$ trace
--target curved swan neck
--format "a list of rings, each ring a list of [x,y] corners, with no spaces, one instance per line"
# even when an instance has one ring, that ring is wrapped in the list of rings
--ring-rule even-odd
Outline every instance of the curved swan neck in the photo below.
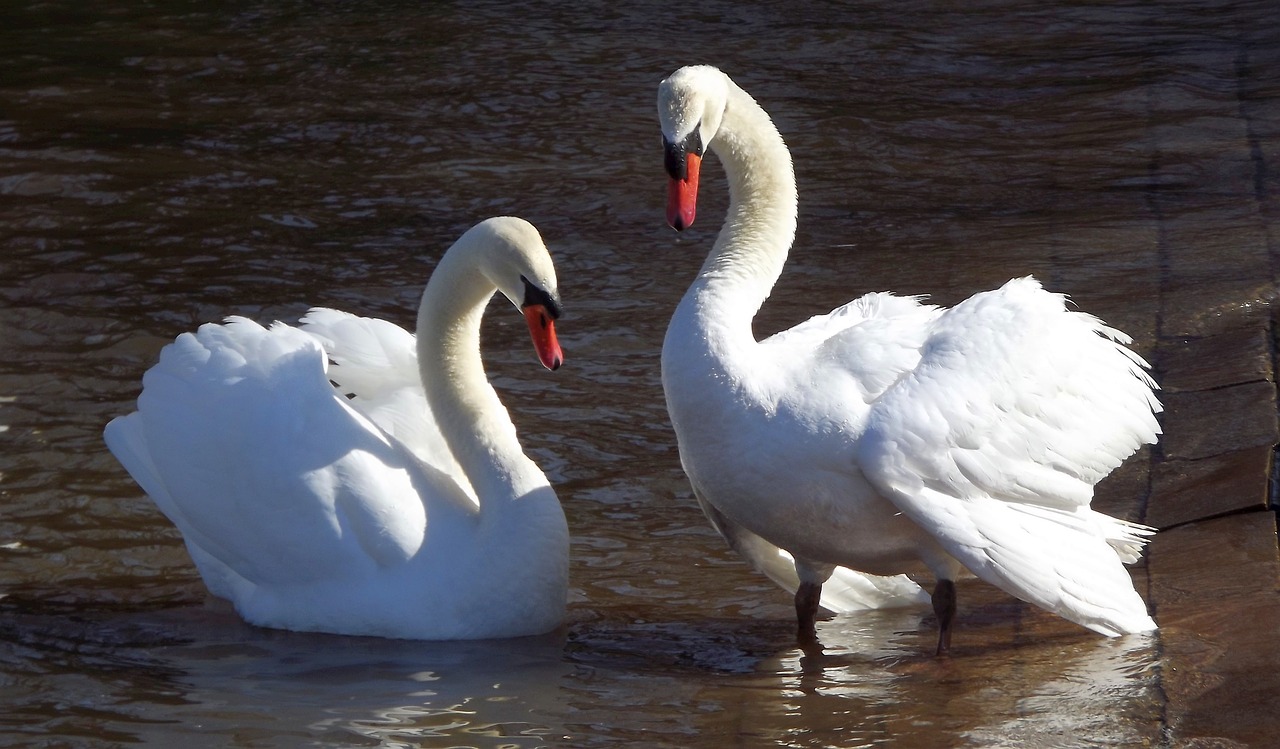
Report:
[[[727,216],[713,247],[700,272],[678,309],[676,319],[688,325],[673,326],[672,333],[682,329],[713,344],[713,350],[738,350],[756,343],[750,324],[781,273],[795,234],[797,214],[797,191],[789,150],[769,117],[748,93],[728,79],[728,98],[721,125],[709,145],[722,163],[731,195]]]
[[[732,287],[740,305],[750,301],[752,316],[765,300],[780,275],[795,234],[798,203],[794,172],[789,152],[780,134],[768,115],[748,93],[729,81],[729,95],[722,123],[710,146],[720,159],[728,181],[730,200],[727,216],[713,248],[699,276]]]
[[[450,251],[441,259],[422,296],[416,327],[417,360],[427,400],[445,439],[485,509],[485,499],[520,496],[535,485],[546,484],[541,473],[524,454],[509,416],[485,374],[480,352],[480,323],[485,308],[497,288],[462,252]]]

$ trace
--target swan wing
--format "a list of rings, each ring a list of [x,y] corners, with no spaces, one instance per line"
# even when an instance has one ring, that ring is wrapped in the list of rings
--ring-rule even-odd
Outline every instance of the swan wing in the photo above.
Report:
[[[375,568],[400,564],[416,554],[424,542],[427,520],[424,499],[434,496],[455,497],[440,509],[446,516],[461,492],[443,476],[423,469],[407,451],[334,392],[325,374],[326,354],[313,337],[280,323],[266,329],[244,318],[229,318],[226,325],[206,325],[165,347],[157,364],[146,373],[137,411],[110,422],[104,436],[111,451],[181,531],[214,592],[225,596],[244,581],[256,585],[297,585],[319,580],[348,579]]]
[[[913,606],[927,603],[930,597],[913,581],[904,574],[890,577],[866,574],[843,567],[836,567],[832,575],[822,586],[820,606],[833,613],[846,613],[861,610]],[[695,497],[714,528],[723,536],[731,548],[745,558],[751,565],[789,593],[794,595],[799,585],[794,559],[791,554],[729,519],[707,501],[695,487]]]
[[[341,392],[356,400],[378,399],[387,393],[407,388],[421,388],[414,335],[402,327],[386,320],[364,317],[328,308],[312,308],[300,320],[299,329],[320,341],[330,361],[328,377]]]
[[[414,334],[389,321],[359,316],[327,308],[312,308],[301,320],[300,329],[319,340],[329,358],[328,376],[335,388],[349,399],[349,404],[406,447],[424,463],[448,475],[466,491],[473,506],[479,504],[464,473],[452,453],[429,406],[422,384]]]
[[[779,332],[765,339],[762,343],[816,347],[857,327],[874,320],[913,319],[922,315],[927,319],[933,317],[939,309],[935,306],[922,304],[920,296],[902,296],[887,292],[874,292],[862,296],[825,314],[814,316],[788,329]]]
[[[1154,415],[1161,410],[1145,362],[1124,346],[1128,338],[1090,316],[1067,309],[1064,296],[1045,292],[1033,278],[1014,279],[1000,289],[976,295],[939,316],[928,332],[917,366],[873,403],[857,451],[858,464],[871,483],[977,576],[1015,595],[1106,635],[1146,630],[1154,627],[1121,562],[1134,560],[1149,530],[1090,510],[1093,486],[1142,445],[1155,442],[1160,430]]]
[[[760,345],[771,349],[774,360],[788,361],[810,381],[820,371],[829,384],[818,397],[827,401],[836,391],[835,383],[849,383],[856,389],[852,394],[862,402],[845,404],[846,416],[859,421],[866,407],[917,365],[925,336],[941,311],[938,307],[921,303],[921,297],[896,295],[888,292],[877,292],[862,296],[826,314],[813,317],[793,327],[766,338]],[[817,408],[841,408],[837,405],[828,404]]]

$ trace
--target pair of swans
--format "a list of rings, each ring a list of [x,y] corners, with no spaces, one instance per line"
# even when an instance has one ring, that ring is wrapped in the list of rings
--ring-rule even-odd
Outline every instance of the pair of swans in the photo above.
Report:
[[[667,220],[678,230],[694,222],[700,161],[708,148],[719,155],[730,184],[730,213],[704,266],[675,312],[663,346],[662,379],[683,465],[707,517],[737,552],[794,595],[801,642],[815,642],[818,613],[931,601],[939,621],[939,654],[949,649],[957,577],[963,568],[1010,593],[1108,636],[1155,628],[1121,563],[1135,561],[1150,530],[1091,511],[1092,486],[1158,433],[1153,382],[1122,334],[1066,306],[1031,279],[1017,279],[946,310],[888,294],[872,294],[758,342],[750,324],[780,274],[795,233],[796,191],[788,150],[764,110],[718,69],[684,67],[661,83],[658,102],[670,188]],[[145,376],[137,412],[114,420],[105,430],[109,448],[179,529],[207,585],[252,623],[279,628],[429,639],[514,636],[548,631],[562,622],[566,597],[568,532],[561,507],[543,474],[522,452],[509,417],[485,377],[479,354],[479,321],[487,299],[497,290],[523,310],[542,364],[554,370],[563,360],[553,330],[559,307],[552,261],[534,227],[509,216],[477,224],[446,252],[424,291],[415,336],[390,323],[317,308],[297,328],[232,319],[179,337]],[[902,573],[922,561],[937,578],[931,598]]]

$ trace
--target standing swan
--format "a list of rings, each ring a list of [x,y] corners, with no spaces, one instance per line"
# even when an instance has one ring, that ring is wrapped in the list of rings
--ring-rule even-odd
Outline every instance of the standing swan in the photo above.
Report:
[[[937,580],[931,599],[939,624],[938,654],[948,652],[955,608],[955,580],[963,567],[1005,591],[1109,637],[1156,628],[1122,563],[1132,563],[1152,530],[1090,510],[1093,486],[1142,445],[1157,440],[1159,404],[1144,361],[1122,345],[1130,339],[1090,316],[1066,310],[1064,296],[1046,292],[1031,278],[1014,279],[995,291],[980,293],[948,310],[885,293],[873,293],[758,342],[751,323],[781,272],[796,228],[797,196],[789,152],[764,109],[717,68],[682,67],[659,85],[658,108],[670,185],[667,219],[679,231],[693,223],[701,158],[708,146],[719,156],[730,186],[729,214],[703,267],[673,315],[663,346],[662,379],[684,469],[706,514],[730,544],[795,595],[800,641],[816,642],[815,620],[824,583],[835,573],[848,579],[850,570],[895,576],[922,560]]]
[[[283,629],[418,639],[464,639],[520,636],[545,632],[559,626],[565,612],[569,539],[564,513],[544,474],[522,451],[511,419],[484,375],[479,347],[480,317],[496,289],[524,311],[541,364],[556,370],[563,360],[552,323],[560,309],[553,263],[535,227],[517,217],[488,218],[468,231],[443,255],[422,296],[415,337],[390,322],[313,309],[298,329],[278,322],[267,329],[241,317],[179,336],[145,375],[137,412],[113,419],[104,432],[110,450],[179,530],[210,592],[230,600],[252,624]]]

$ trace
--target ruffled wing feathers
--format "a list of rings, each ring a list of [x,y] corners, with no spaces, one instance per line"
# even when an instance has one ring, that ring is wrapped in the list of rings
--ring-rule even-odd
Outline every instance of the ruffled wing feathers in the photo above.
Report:
[[[162,351],[159,363],[146,373],[137,412],[113,421],[105,432],[108,446],[181,531],[190,545],[256,584],[298,584],[359,573],[362,567],[400,564],[415,554],[423,542],[427,521],[421,493],[437,491],[436,480],[420,470],[410,456],[336,394],[325,377],[325,353],[313,338],[281,323],[266,329],[244,318],[228,318],[226,325],[204,325],[195,333],[184,334]]]
[[[1142,445],[1155,442],[1160,430],[1154,415],[1161,410],[1145,362],[1122,345],[1127,338],[1088,315],[1067,310],[1062,295],[1049,294],[1030,278],[1014,280],[995,291],[977,295],[938,317],[922,347],[918,366],[874,403],[856,456],[864,473],[873,484],[975,574],[1009,592],[1105,634],[1150,629],[1150,620],[1120,561],[1134,561],[1150,530],[1090,511],[1094,485]]]

